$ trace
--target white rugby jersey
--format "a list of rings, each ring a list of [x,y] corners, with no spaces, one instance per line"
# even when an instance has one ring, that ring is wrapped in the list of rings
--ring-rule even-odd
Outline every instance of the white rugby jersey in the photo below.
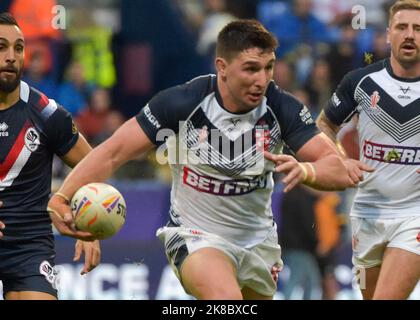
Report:
[[[325,110],[327,117],[334,123],[339,125],[350,119],[356,111],[359,115],[358,127],[360,150],[360,160],[375,168],[374,173],[364,173],[365,180],[360,183],[354,202],[351,216],[370,218],[389,218],[415,216],[420,215],[420,174],[415,173],[420,167],[420,78],[410,79],[404,79],[397,76],[393,73],[389,58],[364,68],[353,71],[346,75],[331,99]]]
[[[318,132],[307,108],[289,94],[284,92],[271,82],[260,106],[246,113],[231,113],[224,108],[217,87],[216,75],[208,75],[196,78],[185,84],[162,91],[149,102],[136,117],[140,125],[152,142],[158,145],[157,153],[161,154],[163,149],[168,148],[168,156],[173,178],[171,196],[170,223],[199,229],[219,235],[232,242],[244,247],[253,245],[263,240],[275,226],[271,209],[271,197],[273,186],[272,172],[275,165],[263,157],[263,149],[280,154],[285,143],[295,153]]]

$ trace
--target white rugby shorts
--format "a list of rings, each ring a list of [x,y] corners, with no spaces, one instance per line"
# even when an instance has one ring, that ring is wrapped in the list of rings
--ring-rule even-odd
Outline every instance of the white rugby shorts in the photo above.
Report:
[[[166,255],[177,277],[180,279],[180,272],[181,266],[186,257],[199,249],[207,247],[216,248],[222,251],[231,259],[237,270],[237,277],[240,288],[247,287],[252,289],[258,293],[265,296],[272,296],[276,293],[277,285],[272,278],[271,271],[272,267],[276,265],[282,268],[281,251],[275,226],[271,231],[265,240],[258,244],[250,248],[243,248],[236,245],[217,235],[203,231],[199,229],[188,228],[181,226],[171,227],[167,226],[157,230],[156,234],[164,244]]]
[[[376,219],[355,217],[351,217],[352,235],[353,263],[356,268],[371,268],[382,264],[384,252],[387,247],[392,247],[402,249],[420,255],[420,217],[416,217],[385,219]]]

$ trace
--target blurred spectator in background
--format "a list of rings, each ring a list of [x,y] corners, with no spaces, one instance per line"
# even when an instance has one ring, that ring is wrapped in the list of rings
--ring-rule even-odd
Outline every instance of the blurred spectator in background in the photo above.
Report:
[[[296,87],[294,71],[293,66],[285,60],[283,59],[277,59],[274,66],[274,71],[273,78],[276,84],[282,89],[290,92]]]
[[[107,115],[104,122],[102,130],[94,136],[92,138],[92,145],[94,146],[98,145],[110,137],[125,121],[126,120],[122,113],[116,110],[111,109],[107,114]]]
[[[331,83],[330,76],[330,68],[328,63],[324,60],[317,60],[304,87],[308,93],[310,101],[309,105],[313,108],[311,110],[314,117],[317,117],[319,113],[321,108],[326,104],[330,97],[332,93],[333,87]]]
[[[94,83],[98,86],[106,88],[111,88],[116,83],[116,73],[114,63],[114,57],[111,49],[111,45],[113,34],[110,26],[103,23],[99,23],[97,16],[94,11],[94,6],[87,4],[87,7],[82,7],[72,10],[71,18],[73,26],[66,31],[66,35],[71,44],[72,58],[80,63],[84,71],[84,76],[86,81]]]
[[[53,99],[57,99],[58,91],[58,84],[52,76],[48,72],[46,59],[45,55],[40,52],[36,51],[32,55],[23,78],[23,80],[36,89],[44,93],[49,97]]]
[[[53,25],[54,18],[53,7],[57,4],[55,0],[45,0],[41,1],[35,0],[12,0],[9,10],[19,23],[22,31],[25,35],[25,66],[28,67],[34,53],[43,55],[44,67],[46,72],[54,71],[57,64],[56,43],[61,40],[62,35],[60,29]]]
[[[313,14],[324,23],[328,25],[334,25],[341,19],[343,15],[347,15],[351,10],[352,5],[351,1],[345,0],[313,0],[313,4],[312,9]]]
[[[94,84],[86,81],[83,66],[77,61],[73,61],[69,66],[67,70],[67,80],[59,86],[58,101],[59,103],[65,105],[68,111],[74,116],[76,116],[88,106],[88,102],[95,87]]]
[[[105,129],[106,122],[111,112],[111,100],[110,95],[107,89],[101,88],[96,88],[92,93],[88,107],[80,112],[76,119],[76,123],[80,131],[87,139],[90,142],[98,135],[102,133]]]
[[[335,261],[335,250],[339,243],[341,233],[339,220],[337,214],[337,207],[340,202],[340,197],[334,192],[320,192],[301,185],[284,194],[282,202],[282,213],[279,234],[280,244],[282,248],[284,261],[290,270],[290,275],[284,286],[283,292],[286,299],[334,299],[338,289],[338,285],[334,275]]]
[[[260,18],[270,31],[274,33],[278,37],[280,45],[276,53],[277,57],[281,58],[295,50],[300,46],[305,44],[307,45],[316,47],[319,43],[329,43],[332,39],[330,31],[325,24],[312,14],[312,0],[293,0],[291,6],[286,9],[285,12],[278,14],[278,12],[272,12],[272,16],[268,15]]]
[[[299,185],[290,191],[284,194],[281,206],[281,222],[279,226],[279,241],[282,248],[282,255],[284,263],[290,270],[290,275],[285,284],[283,290],[286,299],[301,299],[308,300],[321,298],[321,278],[316,256],[317,236],[315,230],[315,220],[314,207],[319,195],[315,190]]]
[[[387,42],[386,37],[386,30],[380,29],[376,29],[374,33],[372,48],[372,58],[373,56],[372,62],[376,62],[382,60],[386,58],[390,55],[390,48]]]
[[[315,220],[315,228],[317,236],[316,256],[321,277],[321,284],[322,300],[331,300],[335,299],[338,289],[338,283],[335,277],[336,258],[336,254],[340,241],[342,233],[342,220],[337,209],[342,200],[336,192],[321,192],[314,206]]]
[[[237,18],[227,11],[226,6],[226,0],[204,0],[206,14],[205,15],[200,29],[197,46],[197,50],[199,54],[206,57],[210,66],[213,71],[214,69],[214,63],[215,47],[218,34],[223,27],[228,23],[236,19]]]
[[[338,42],[331,45],[328,53],[326,54],[325,59],[330,67],[331,84],[334,88],[339,83],[344,75],[351,70],[357,67],[360,67],[364,57],[358,52],[357,45],[357,31],[351,25],[351,17],[349,16],[340,23],[340,34]]]

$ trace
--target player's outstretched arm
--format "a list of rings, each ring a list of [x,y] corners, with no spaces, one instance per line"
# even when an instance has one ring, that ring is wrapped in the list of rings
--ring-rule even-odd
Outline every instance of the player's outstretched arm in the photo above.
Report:
[[[91,151],[82,161],[78,163],[65,180],[59,191],[52,196],[48,205],[52,218],[54,216],[62,222],[58,227],[59,232],[65,235],[83,240],[93,240],[84,233],[75,230],[74,223],[69,204],[71,199],[76,191],[82,186],[88,183],[95,182],[103,182],[109,178],[121,165],[132,159],[153,148],[155,146],[146,135],[139,125],[136,119],[132,118],[123,125],[107,140]]]
[[[100,264],[101,257],[101,253],[100,244],[98,240],[92,241],[87,241],[77,240],[75,246],[74,261],[79,261],[83,253],[84,255],[84,266],[81,272],[82,275],[86,274],[92,270]],[[75,145],[67,154],[62,157],[63,161],[72,168],[84,158],[92,149],[84,137],[79,132],[79,139]],[[65,229],[66,226],[61,218],[60,220],[55,214],[55,216],[59,222],[56,221],[56,225],[61,223]],[[70,230],[74,232],[78,230]]]
[[[275,171],[286,174],[282,180],[285,185],[284,191],[288,192],[298,184],[303,183],[319,190],[342,190],[348,187],[353,187],[354,184],[348,175],[343,161],[337,150],[334,146],[331,140],[322,133],[320,133],[311,139],[300,148],[296,154],[298,160],[291,156],[287,155],[274,155],[265,151],[265,158],[275,163]]]
[[[82,160],[92,149],[82,134],[79,133],[78,139],[75,145],[63,156],[62,155],[62,160],[69,166],[73,168],[76,164]],[[74,225],[67,225],[62,218],[57,212],[52,210],[48,207],[47,209],[50,215],[52,222],[58,231],[63,235],[69,236],[80,239],[83,239],[87,241],[91,241],[94,239],[90,233],[75,230]]]
[[[343,158],[348,174],[354,185],[356,185],[360,182],[364,180],[363,176],[363,172],[371,172],[375,170],[366,164],[358,160],[348,158],[346,153],[344,149],[340,143],[337,139],[337,134],[340,129],[340,127],[331,122],[326,115],[324,111],[322,111],[319,116],[317,120],[317,125],[321,131],[327,135],[333,142],[337,147],[340,153]]]

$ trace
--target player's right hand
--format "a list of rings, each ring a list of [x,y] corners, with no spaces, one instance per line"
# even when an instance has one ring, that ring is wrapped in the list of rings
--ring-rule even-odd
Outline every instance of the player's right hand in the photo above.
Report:
[[[68,202],[63,198],[56,195],[53,195],[49,201],[47,209],[50,215],[52,221],[55,227],[61,235],[67,236],[85,241],[94,241],[95,239],[93,235],[89,232],[81,231],[76,229],[71,209]]]
[[[364,172],[373,172],[375,169],[360,161],[353,159],[348,158],[344,160],[344,163],[346,167],[348,175],[355,186],[360,182],[364,180],[363,173]]]
[[[0,238],[4,237],[3,236],[3,232],[2,234],[1,230],[5,228],[5,224],[1,221],[0,220]],[[3,203],[2,202],[1,200],[0,202],[0,207],[1,207]]]

